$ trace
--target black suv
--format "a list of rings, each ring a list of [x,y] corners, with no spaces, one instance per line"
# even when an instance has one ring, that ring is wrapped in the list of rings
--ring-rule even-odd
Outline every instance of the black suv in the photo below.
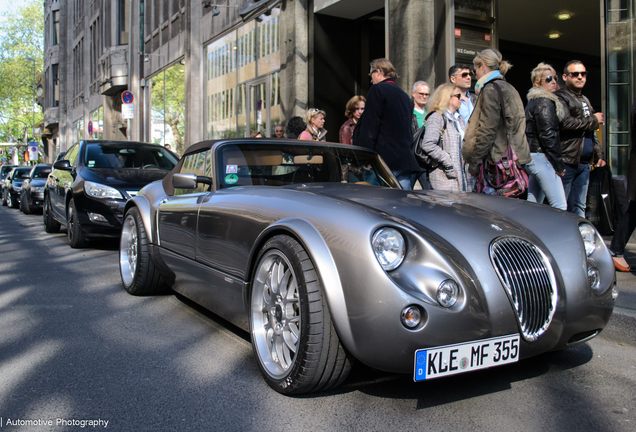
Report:
[[[119,237],[121,228],[124,207],[127,200],[136,195],[141,188],[151,182],[162,179],[178,162],[177,158],[162,146],[150,143],[123,141],[80,141],[67,150],[64,159],[54,163],[52,172],[48,177],[44,191],[43,216],[46,233],[59,232],[61,224],[66,226],[69,244],[74,248],[85,247],[87,238],[104,237]]]
[[[0,198],[4,200],[3,196],[4,192],[5,181],[7,176],[11,170],[16,166],[14,165],[2,165],[0,168]]]
[[[20,191],[20,209],[24,214],[29,214],[42,209],[44,189],[48,175],[51,171],[51,164],[36,164],[29,173],[29,176],[22,184]]]
[[[28,176],[32,168],[31,166],[25,166],[21,167],[15,167],[10,171],[5,180],[3,190],[3,196],[2,205],[11,207],[12,208],[18,208],[19,203],[20,189],[23,182]]]

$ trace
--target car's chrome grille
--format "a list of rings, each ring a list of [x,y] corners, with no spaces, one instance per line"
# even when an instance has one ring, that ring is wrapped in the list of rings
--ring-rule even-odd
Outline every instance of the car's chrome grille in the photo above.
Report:
[[[497,239],[491,244],[490,253],[491,259],[501,281],[507,292],[516,314],[524,339],[528,341],[534,341],[546,331],[554,315],[557,301],[557,293],[556,280],[552,268],[546,255],[535,245],[526,240],[515,237],[502,237]]]

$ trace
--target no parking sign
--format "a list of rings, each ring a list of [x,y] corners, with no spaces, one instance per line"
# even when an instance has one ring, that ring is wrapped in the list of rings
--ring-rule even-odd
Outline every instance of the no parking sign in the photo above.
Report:
[[[29,160],[30,161],[38,162],[38,147],[37,143],[31,142],[30,142],[28,146]]]

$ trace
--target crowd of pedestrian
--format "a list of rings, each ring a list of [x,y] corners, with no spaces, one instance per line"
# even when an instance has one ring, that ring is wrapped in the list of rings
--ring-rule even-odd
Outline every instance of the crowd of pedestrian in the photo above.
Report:
[[[588,72],[581,61],[573,60],[565,63],[560,87],[558,72],[550,65],[542,62],[530,72],[532,87],[527,93],[525,106],[519,93],[504,77],[513,65],[503,59],[501,53],[495,49],[485,49],[475,56],[472,67],[463,64],[453,65],[448,72],[448,82],[439,85],[433,92],[426,81],[418,80],[413,84],[411,99],[395,82],[398,76],[394,66],[388,59],[381,58],[371,61],[369,75],[372,85],[366,98],[360,95],[353,96],[345,105],[346,120],[339,130],[339,142],[374,149],[384,160],[404,189],[412,189],[418,179],[424,189],[464,192],[475,191],[526,199],[584,216],[591,167],[601,167],[605,165],[596,132],[603,120],[603,113],[595,113],[590,102],[583,94]],[[326,141],[325,111],[313,108],[307,111],[305,122],[299,116],[289,119],[284,134],[286,138],[319,141]],[[628,225],[636,227],[636,204],[632,217]],[[276,126],[276,137],[283,137],[282,126]],[[422,164],[418,151],[426,160],[426,166]]]

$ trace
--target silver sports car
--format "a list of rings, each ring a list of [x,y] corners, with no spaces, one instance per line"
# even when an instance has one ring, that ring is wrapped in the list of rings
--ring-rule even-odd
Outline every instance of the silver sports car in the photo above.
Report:
[[[126,203],[120,250],[120,269],[124,288],[133,295],[150,295],[170,288],[250,332],[255,358],[269,386],[285,394],[312,392],[337,386],[345,379],[355,359],[376,369],[412,374],[416,382],[509,363],[552,350],[559,350],[590,340],[605,327],[612,313],[616,294],[614,265],[604,242],[590,223],[572,214],[519,200],[474,194],[455,194],[402,190],[377,153],[352,146],[285,140],[240,139],[202,142],[190,147],[172,172],[161,181],[151,183]]]

